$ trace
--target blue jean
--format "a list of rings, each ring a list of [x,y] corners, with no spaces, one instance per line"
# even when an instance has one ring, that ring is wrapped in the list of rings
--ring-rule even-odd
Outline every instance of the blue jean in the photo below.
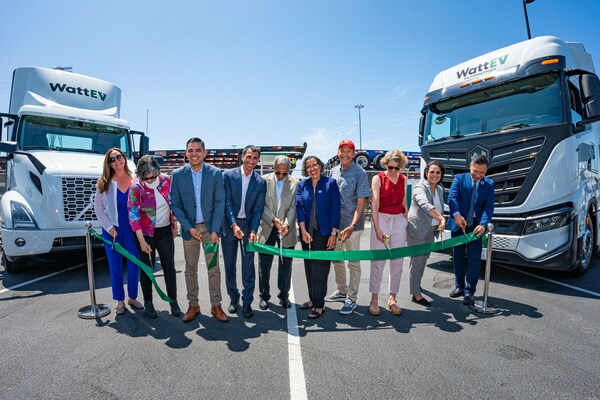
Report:
[[[455,287],[464,290],[466,295],[474,296],[480,273],[480,268],[482,249],[482,239],[480,239],[469,243],[466,245],[455,246],[453,249],[453,263],[455,275]],[[455,237],[463,235],[461,228],[451,232],[451,237]],[[477,225],[474,224],[466,229],[467,234],[473,231]],[[465,250],[467,257],[466,270],[465,274]],[[466,286],[465,283],[465,276],[466,274]]]
[[[123,257],[117,251],[112,248],[111,244],[104,243],[104,247],[106,252],[110,273],[113,297],[114,300],[123,301],[125,297],[123,285]],[[137,257],[139,256],[135,237],[128,223],[125,227],[120,228],[116,228],[118,233],[115,241],[125,248],[128,252]],[[127,284],[128,298],[136,299],[138,295],[139,267],[129,260],[127,262]],[[102,237],[112,242],[113,239],[111,235],[103,229]]]
[[[240,228],[244,234],[243,240],[239,240],[231,233],[224,235],[222,239],[222,251],[225,268],[227,291],[232,303],[237,303],[240,298],[240,293],[237,284],[237,257],[238,245],[243,246],[241,250],[242,254],[242,263],[241,267],[243,291],[242,292],[242,300],[243,304],[252,304],[255,284],[255,277],[254,252],[247,252],[246,247],[250,233],[250,231],[247,220],[237,219],[236,223]]]

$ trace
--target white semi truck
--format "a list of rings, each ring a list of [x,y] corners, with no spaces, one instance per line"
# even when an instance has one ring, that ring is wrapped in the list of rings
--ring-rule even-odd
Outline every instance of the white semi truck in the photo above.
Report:
[[[454,175],[468,171],[470,159],[476,154],[485,154],[490,161],[488,176],[494,180],[495,196],[493,259],[495,263],[556,270],[568,270],[582,273],[587,270],[600,241],[600,219],[597,214],[600,206],[600,82],[595,72],[592,59],[581,43],[565,42],[555,37],[545,36],[518,43],[478,57],[441,72],[435,78],[425,99],[419,132],[423,161],[440,160],[446,167],[444,183],[447,191]]]
[[[5,190],[0,200],[2,259],[6,271],[15,272],[24,269],[30,260],[37,259],[50,260],[54,257],[64,257],[67,252],[83,249],[85,244],[85,222],[90,221],[99,228],[92,204],[96,182],[102,171],[105,152],[114,146],[124,150],[133,171],[134,134],[139,135],[139,150],[142,155],[148,152],[148,138],[141,132],[130,131],[128,123],[120,117],[121,90],[113,84],[94,78],[62,70],[33,67],[15,69],[13,76],[9,113],[0,113],[0,122],[3,132],[0,149],[6,162]]]

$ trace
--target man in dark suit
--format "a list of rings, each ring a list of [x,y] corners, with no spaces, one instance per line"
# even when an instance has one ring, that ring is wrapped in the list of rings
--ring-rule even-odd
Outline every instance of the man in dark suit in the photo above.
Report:
[[[254,253],[246,251],[247,241],[257,241],[257,232],[264,209],[266,189],[266,183],[264,178],[254,171],[260,157],[260,148],[250,145],[245,147],[242,153],[242,166],[224,172],[223,177],[225,192],[225,215],[223,241],[223,254],[226,276],[226,285],[231,301],[228,311],[233,314],[237,312],[239,305],[240,293],[237,286],[237,280],[236,267],[238,243],[242,245],[242,282],[243,286],[242,297],[244,318],[249,318],[253,316],[252,307],[255,279]]]
[[[491,221],[494,209],[494,190],[493,181],[485,176],[489,163],[486,157],[482,155],[475,155],[472,159],[470,165],[470,172],[456,175],[449,190],[448,203],[451,217],[448,225],[451,230],[451,236],[455,237],[463,234],[463,230],[467,233],[473,232],[480,238],[485,231],[487,224]],[[455,276],[455,289],[450,293],[450,297],[458,297],[464,295],[463,304],[469,305],[475,292],[480,270],[480,263],[482,251],[482,240],[480,239],[464,245],[453,247],[453,260]],[[465,286],[465,248],[467,253],[466,278]]]
[[[201,247],[204,247],[205,260],[207,268],[209,288],[211,303],[211,313],[218,321],[225,322],[229,319],[221,307],[222,296],[221,291],[221,275],[218,260],[218,252],[207,253],[205,245],[209,243],[218,244],[223,222],[225,203],[224,189],[221,171],[217,168],[203,162],[206,155],[205,144],[200,138],[190,138],[186,145],[186,153],[189,163],[173,172],[170,196],[171,209],[180,224],[184,248],[185,268],[185,276],[188,295],[189,307],[183,318],[184,323],[194,319],[200,312],[198,293],[198,264]],[[216,259],[216,265],[209,267],[212,259]]]

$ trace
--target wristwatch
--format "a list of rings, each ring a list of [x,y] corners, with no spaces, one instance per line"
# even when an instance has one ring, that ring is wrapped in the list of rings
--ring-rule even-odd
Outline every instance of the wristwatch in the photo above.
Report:
[[[353,224],[350,225],[355,229],[357,228],[357,225],[353,223]]]
[[[338,236],[338,232],[336,231],[332,231],[330,235],[336,236],[337,237]]]

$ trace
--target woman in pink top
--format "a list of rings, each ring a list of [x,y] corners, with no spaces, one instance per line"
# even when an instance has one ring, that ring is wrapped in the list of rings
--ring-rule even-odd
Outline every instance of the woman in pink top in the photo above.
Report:
[[[408,210],[406,196],[406,177],[399,172],[406,166],[407,157],[399,150],[392,150],[387,153],[382,160],[382,164],[387,166],[387,170],[380,173],[372,179],[372,225],[370,242],[372,250],[404,247],[406,243],[407,227],[407,216]],[[396,295],[399,289],[403,263],[403,258],[390,260],[389,297],[387,306],[394,315],[401,315],[401,310],[396,301]],[[369,311],[373,315],[379,315],[378,297],[382,280],[385,260],[371,261],[370,282],[370,291],[372,295]]]

